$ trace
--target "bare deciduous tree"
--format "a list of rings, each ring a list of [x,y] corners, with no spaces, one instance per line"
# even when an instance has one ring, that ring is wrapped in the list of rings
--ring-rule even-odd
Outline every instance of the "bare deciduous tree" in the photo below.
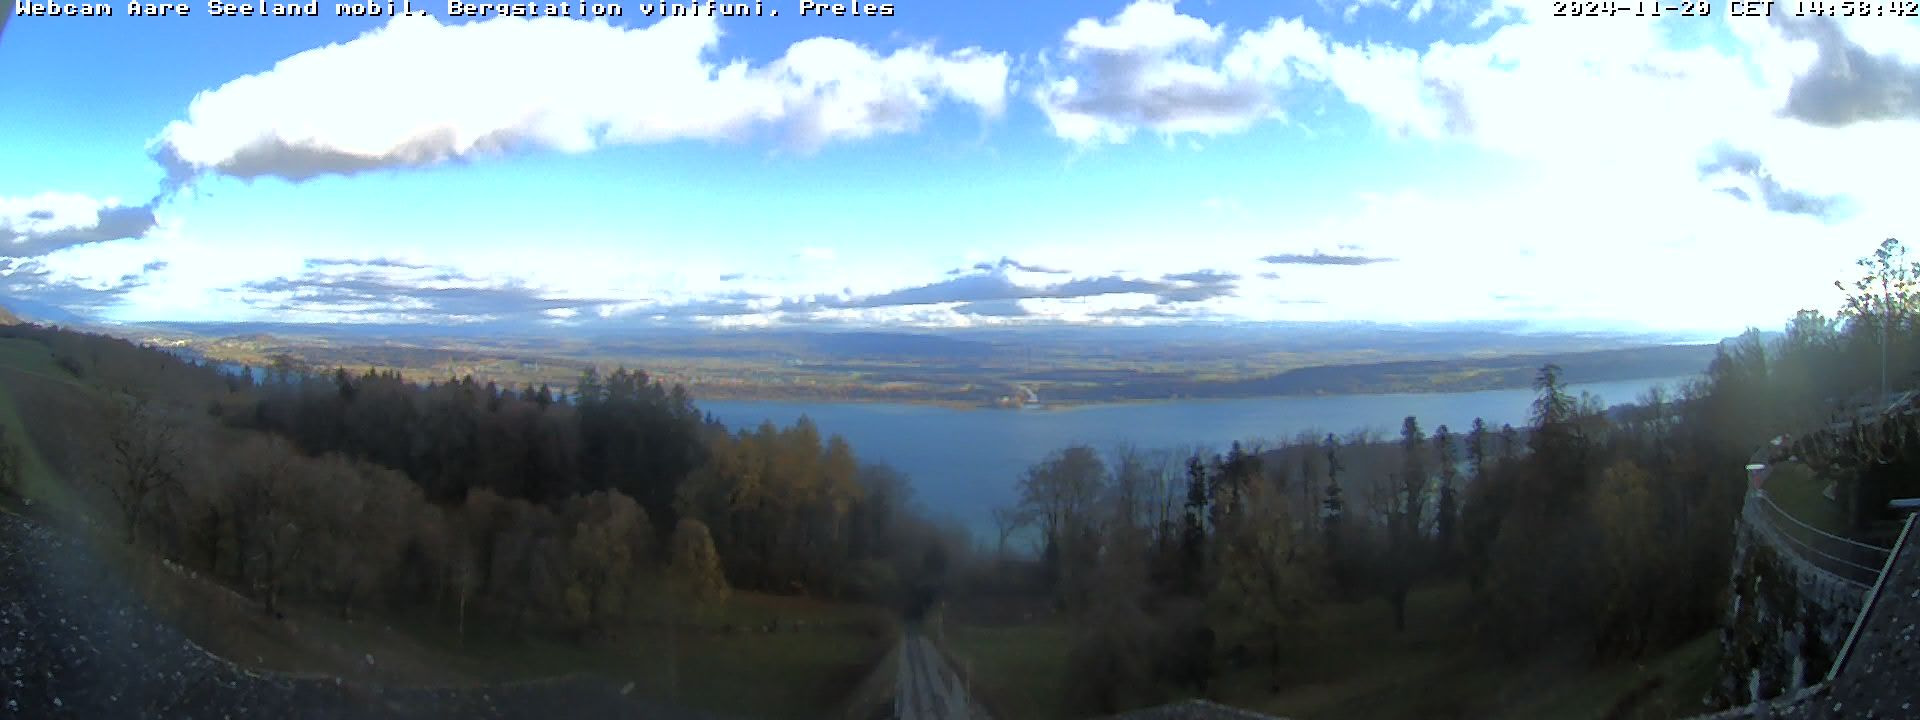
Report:
[[[1101,530],[1096,511],[1109,483],[1109,474],[1105,464],[1091,447],[1075,445],[1049,455],[1045,460],[1030,467],[1019,483],[1020,510],[1038,524],[1041,559],[1050,583],[1070,607],[1079,607],[1089,589],[1084,574],[1098,555]]]
[[[157,494],[167,489],[179,487],[183,465],[183,451],[177,423],[143,398],[125,396],[114,398],[102,406],[100,419],[106,445],[104,459],[105,467],[95,476],[111,497],[121,516],[125,543],[134,544],[139,525],[149,504]]]
[[[236,533],[236,549],[240,555],[242,572],[269,614],[277,612],[279,595],[306,549],[313,528],[300,514],[305,504],[299,487],[306,479],[294,453],[275,437],[248,443],[236,453],[235,474],[230,487],[234,517],[240,530]]]
[[[1012,536],[1027,524],[1028,520],[1025,515],[1016,508],[1007,506],[996,506],[990,511],[997,532],[996,562],[1004,563],[1008,559],[1007,552],[1008,543]]]

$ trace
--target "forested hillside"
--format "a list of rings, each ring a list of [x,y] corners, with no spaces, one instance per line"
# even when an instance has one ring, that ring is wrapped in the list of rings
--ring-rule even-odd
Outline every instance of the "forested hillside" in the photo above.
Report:
[[[860,464],[851,446],[806,422],[733,434],[703,417],[684,392],[630,371],[581,378],[579,393],[562,397],[539,387],[510,391],[466,379],[420,386],[380,373],[225,372],[112,338],[18,324],[0,329],[8,393],[26,434],[0,434],[0,501],[94,533],[223,583],[275,618],[292,606],[328,608],[340,618],[422,618],[451,636],[558,638],[585,646],[647,647],[668,638],[658,630],[688,623],[714,628],[733,590],[891,609],[940,579],[924,571],[928,549],[965,541],[916,514],[906,478],[886,467]],[[808,640],[870,662],[888,640],[863,634],[858,641]]]
[[[1748,484],[1744,464],[1771,436],[1822,425],[1862,397],[1880,398],[1882,363],[1891,389],[1913,388],[1920,376],[1920,267],[1892,240],[1862,266],[1839,319],[1802,311],[1772,343],[1753,330],[1720,346],[1704,378],[1610,411],[1569,392],[1558,365],[1537,368],[1531,421],[1527,427],[1431,427],[1407,416],[1396,439],[1365,433],[1300,437],[1213,454],[1068,446],[1031,468],[1022,481],[1020,503],[1001,510],[1001,557],[956,599],[955,641],[963,655],[981,662],[988,692],[1030,713],[1101,714],[1187,696],[1212,697],[1285,715],[1662,717],[1695,714],[1711,680],[1713,635],[1726,607],[1735,517]],[[1066,650],[1035,660],[1001,656],[993,646],[1064,635]],[[1631,678],[1590,698],[1550,711],[1564,686],[1610,677]],[[1877,481],[1920,493],[1920,484],[1888,475],[1896,463],[1865,479],[1834,476],[1845,493]],[[1684,668],[1647,673],[1671,653],[1689,658]]]

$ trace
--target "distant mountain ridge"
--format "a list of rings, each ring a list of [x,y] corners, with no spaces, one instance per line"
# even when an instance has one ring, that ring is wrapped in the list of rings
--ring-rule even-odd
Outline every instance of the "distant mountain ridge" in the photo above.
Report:
[[[669,329],[645,333],[547,339],[449,336],[341,336],[314,326],[280,326],[314,334],[278,334],[271,325],[189,325],[201,333],[162,330],[152,325],[111,327],[117,335],[138,327],[156,332],[141,337],[223,362],[261,366],[286,361],[312,368],[395,369],[420,382],[466,376],[511,387],[546,385],[564,391],[588,368],[636,367],[705,399],[751,400],[924,402],[970,406],[1010,406],[1036,394],[1048,404],[1265,397],[1294,395],[1461,392],[1527,387],[1543,364],[1559,364],[1568,383],[1687,377],[1703,373],[1717,351],[1717,344],[1656,344],[1638,338],[1580,335],[1509,335],[1482,329],[1419,330],[1401,327],[1309,326],[1294,334],[1270,328],[1109,329],[1105,331],[916,333],[818,330],[700,331]]]
[[[68,326],[91,324],[88,319],[80,315],[53,305],[37,302],[16,297],[0,296],[0,310],[4,311],[6,317],[13,318],[13,322],[0,324],[17,324],[21,322]]]
[[[530,325],[523,323],[475,323],[454,325],[244,322],[154,322],[130,324],[124,327],[205,337],[267,336],[432,346],[471,341],[494,346],[549,346],[555,341],[610,349],[643,349],[650,353],[723,356],[777,355],[818,358],[877,357],[980,359],[999,351],[1049,351],[1074,354],[1167,354],[1233,357],[1252,351],[1307,353],[1372,352],[1391,357],[1557,352],[1710,342],[1712,338],[1638,332],[1540,331],[1509,323],[1453,323],[1430,325],[1402,325],[1356,322],[1207,323],[1158,326],[1042,325],[980,328],[790,327],[762,328],[713,328],[679,325],[617,327],[598,325]]]
[[[1569,384],[1693,376],[1704,372],[1717,351],[1716,345],[1670,345],[1567,353],[1505,355],[1500,357],[1320,365],[1295,369],[1263,377],[1236,380],[1170,382],[1163,387],[1134,383],[1130,390],[1144,395],[1156,390],[1167,395],[1196,398],[1228,398],[1318,394],[1362,394],[1392,392],[1462,392],[1529,387],[1542,366],[1551,363],[1562,368],[1561,380]],[[1075,388],[1054,389],[1053,396],[1060,399],[1075,399]]]

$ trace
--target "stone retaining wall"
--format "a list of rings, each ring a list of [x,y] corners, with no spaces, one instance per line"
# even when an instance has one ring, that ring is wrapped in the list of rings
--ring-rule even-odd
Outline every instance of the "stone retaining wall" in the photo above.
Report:
[[[1736,526],[1736,538],[1728,612],[1722,631],[1721,679],[1713,699],[1718,704],[1738,707],[1792,695],[1823,681],[1858,616],[1867,591],[1859,585],[1808,563],[1750,502]]]

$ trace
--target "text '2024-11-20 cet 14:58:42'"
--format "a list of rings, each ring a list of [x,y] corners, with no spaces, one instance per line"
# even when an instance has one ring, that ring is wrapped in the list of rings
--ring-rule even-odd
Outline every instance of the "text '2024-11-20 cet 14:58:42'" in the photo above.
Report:
[[[198,9],[213,17],[289,17],[318,16],[328,8],[335,17],[425,16],[432,13],[424,2],[417,7],[411,0],[366,0],[323,4],[316,0],[300,3],[206,1],[199,9],[188,3],[160,3],[133,1],[118,7],[111,3],[14,2],[15,14],[24,17],[110,17],[123,14],[132,17],[190,16]],[[782,12],[762,0],[742,2],[612,3],[565,0],[558,2],[466,2],[446,0],[442,14],[449,17],[681,17],[685,16],[750,17],[780,17]],[[797,0],[792,8],[802,17],[890,17],[896,15],[893,3],[837,3]]]

